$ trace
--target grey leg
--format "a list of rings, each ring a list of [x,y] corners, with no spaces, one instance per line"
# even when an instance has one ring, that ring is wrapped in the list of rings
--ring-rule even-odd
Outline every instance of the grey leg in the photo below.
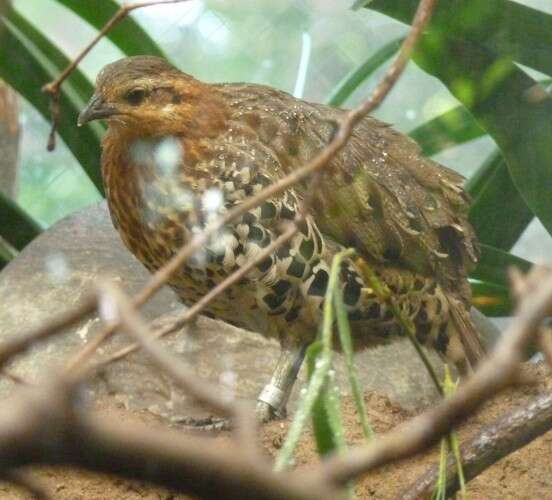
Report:
[[[258,397],[256,409],[257,418],[262,422],[266,422],[275,418],[283,418],[285,415],[286,405],[304,358],[307,345],[287,345],[283,344],[281,353],[271,379],[270,383],[265,386]]]

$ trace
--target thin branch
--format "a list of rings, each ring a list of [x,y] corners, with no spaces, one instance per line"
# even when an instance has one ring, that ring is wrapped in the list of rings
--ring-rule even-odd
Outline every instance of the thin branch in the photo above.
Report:
[[[371,268],[363,259],[359,259],[357,263],[366,281],[374,291],[379,301],[383,304],[387,304],[396,320],[403,329],[424,365],[433,383],[440,395],[444,397],[444,390],[436,371],[417,338],[414,325],[410,319],[401,309],[394,298],[393,294],[387,286],[379,279]]]
[[[8,470],[2,472],[0,479],[8,482],[24,490],[32,496],[36,500],[48,500],[52,497],[47,492],[42,483],[33,476],[25,471],[19,470]]]
[[[549,367],[552,368],[552,328],[548,325],[542,327],[541,331],[538,337],[538,342],[539,348],[543,355]]]
[[[462,458],[463,468],[467,480],[471,480],[499,460],[529,443],[552,428],[552,392],[539,396],[529,401],[491,425],[487,426],[472,439],[470,443],[463,445]],[[429,497],[436,483],[438,472],[433,466],[401,493],[398,498],[405,500],[423,499]],[[447,462],[447,476],[446,492],[447,498],[453,497],[458,487],[458,479],[454,461],[450,456]]]
[[[57,334],[61,331],[79,322],[82,318],[91,313],[95,310],[96,302],[91,298],[87,298],[76,308],[54,318],[46,322],[40,326],[18,335],[4,342],[0,346],[0,369],[14,356],[22,353],[31,347],[36,342]]]
[[[453,396],[441,402],[425,413],[400,426],[395,430],[375,441],[372,445],[364,446],[353,449],[345,456],[329,458],[318,470],[312,472],[313,477],[326,480],[335,485],[343,485],[369,470],[387,463],[410,456],[427,448],[448,432],[463,418],[471,413],[483,402],[513,382],[522,360],[522,354],[529,343],[536,334],[542,322],[552,311],[552,270],[534,267],[526,278],[528,294],[522,298],[518,310],[517,318],[502,336],[493,353],[481,365],[475,374],[463,384]]]
[[[197,378],[196,374],[186,368],[180,360],[166,350],[157,342],[153,339],[149,330],[125,295],[112,283],[102,283],[99,288],[100,292],[99,297],[100,302],[106,301],[110,303],[110,307],[115,306],[119,324],[142,348],[150,357],[160,371],[166,373],[184,390],[201,403],[224,415],[232,415],[234,411],[232,400],[220,393],[219,388]]]
[[[146,425],[95,416],[86,411],[78,396],[78,387],[67,383],[66,379],[51,377],[39,387],[22,389],[5,403],[0,422],[0,464],[7,469],[33,464],[68,465],[153,483],[204,499],[235,498],[254,498],[260,500],[276,500],[284,498],[303,500],[326,500],[343,498],[339,492],[322,484],[308,483],[299,473],[274,474],[263,460],[252,460],[237,443],[222,444],[209,438],[184,435],[173,430],[153,429]]]
[[[152,0],[123,5],[104,26],[93,39],[75,58],[61,73],[55,80],[44,85],[42,91],[50,97],[51,129],[49,136],[47,147],[48,151],[53,151],[55,148],[55,134],[59,123],[60,113],[60,91],[62,83],[66,80],[75,69],[81,61],[91,50],[97,43],[132,11],[137,9],[154,5],[171,4],[183,2],[188,0]]]
[[[206,306],[227,289],[242,279],[258,264],[269,256],[289,240],[297,233],[298,229],[296,224],[289,227],[286,231],[270,244],[261,251],[252,259],[226,278],[194,304],[187,309],[172,322],[168,325],[152,333],[152,337],[156,338],[160,338],[176,331],[194,319]],[[131,353],[139,349],[139,344],[132,344],[116,352],[105,359],[98,362],[96,366],[100,367],[119,360]],[[303,219],[298,219],[298,223]]]
[[[122,328],[137,341],[142,348],[151,358],[160,371],[166,373],[186,392],[201,403],[206,405],[218,412],[233,418],[236,426],[237,435],[245,451],[260,460],[261,458],[257,452],[256,443],[256,432],[257,428],[254,413],[249,406],[236,400],[233,395],[223,392],[221,388],[197,377],[197,374],[187,368],[182,361],[163,348],[152,336],[148,328],[123,292],[113,284],[105,283],[100,288],[100,300],[107,300],[115,304]]]
[[[0,370],[0,374],[14,383],[20,385],[28,385],[28,382],[18,375],[4,368]]]

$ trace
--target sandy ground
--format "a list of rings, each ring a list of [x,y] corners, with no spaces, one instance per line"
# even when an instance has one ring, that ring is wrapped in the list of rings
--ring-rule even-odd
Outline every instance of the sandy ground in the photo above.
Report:
[[[469,498],[473,500],[552,498],[552,430],[515,453],[503,459],[468,484]],[[65,500],[136,500],[174,500],[187,498],[146,484],[64,468],[36,467],[30,469],[43,484],[54,499]],[[438,451],[434,448],[411,459],[381,468],[368,474],[359,481],[356,488],[358,499],[385,499],[400,498],[400,493],[431,465],[436,464]],[[459,429],[460,442],[464,441],[506,412],[522,405],[528,399],[543,391],[552,389],[552,376],[547,375],[539,385],[518,387],[507,391],[487,403]],[[382,396],[372,392],[364,395],[372,423],[377,433],[386,432],[412,415]],[[288,422],[272,422],[262,429],[260,437],[263,448],[271,456],[278,452],[288,427]],[[343,399],[343,416],[347,434],[347,440],[350,445],[363,443],[363,437],[350,399]],[[318,459],[310,430],[307,430],[297,450],[295,462],[299,465],[313,463]],[[117,413],[117,418],[136,419],[155,425],[161,425],[157,418],[145,412],[135,415],[128,415],[115,408],[99,408],[103,413]],[[27,494],[6,484],[0,484],[0,498],[18,500],[30,498]],[[228,439],[228,434],[222,433],[212,438],[222,442]],[[539,373],[543,376],[544,370],[539,368]]]

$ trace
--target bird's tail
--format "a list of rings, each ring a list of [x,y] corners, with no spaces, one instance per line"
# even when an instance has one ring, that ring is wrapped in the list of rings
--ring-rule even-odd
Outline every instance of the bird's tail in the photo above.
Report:
[[[468,310],[463,303],[456,298],[447,295],[450,307],[450,318],[447,329],[448,329],[449,344],[447,348],[446,355],[447,359],[453,362],[461,374],[465,374],[474,369],[479,362],[486,354],[486,348]]]

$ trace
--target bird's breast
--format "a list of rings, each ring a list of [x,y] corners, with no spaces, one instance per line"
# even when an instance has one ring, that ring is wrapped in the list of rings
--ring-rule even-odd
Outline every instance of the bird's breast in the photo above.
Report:
[[[113,222],[126,246],[147,268],[153,271],[160,267],[189,240],[193,205],[193,197],[190,187],[182,177],[182,173],[178,167],[181,160],[178,143],[172,139],[162,140],[145,140],[130,142],[125,152],[105,146],[102,167],[108,205]]]

